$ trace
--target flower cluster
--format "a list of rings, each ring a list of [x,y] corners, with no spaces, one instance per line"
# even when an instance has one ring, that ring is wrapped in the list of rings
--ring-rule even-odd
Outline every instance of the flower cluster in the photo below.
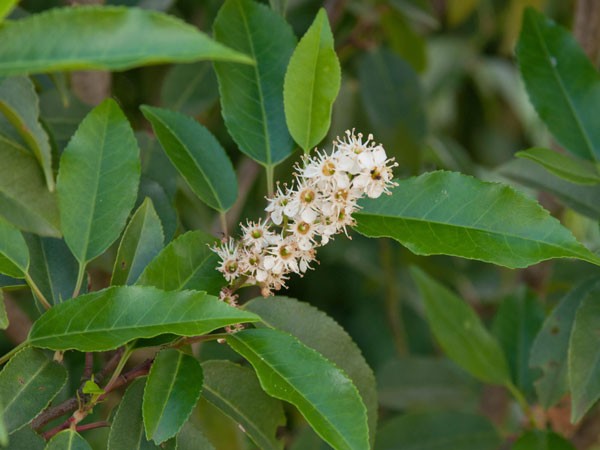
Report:
[[[396,184],[392,180],[392,168],[397,165],[392,158],[388,159],[384,147],[373,142],[371,134],[363,143],[363,135],[348,131],[344,139],[339,138],[334,142],[332,154],[317,152],[315,156],[303,158],[302,164],[296,167],[295,182],[291,187],[279,186],[273,198],[268,199],[269,203],[265,210],[269,215],[265,221],[249,222],[242,226],[242,238],[238,241],[230,238],[212,249],[222,258],[218,269],[231,284],[240,283],[261,285],[264,297],[285,286],[290,273],[304,274],[310,267],[310,263],[315,260],[317,247],[324,245],[336,234],[343,232],[347,234],[347,227],[355,224],[351,214],[358,209],[357,200],[363,196],[376,198],[385,193],[390,193],[390,188]]]

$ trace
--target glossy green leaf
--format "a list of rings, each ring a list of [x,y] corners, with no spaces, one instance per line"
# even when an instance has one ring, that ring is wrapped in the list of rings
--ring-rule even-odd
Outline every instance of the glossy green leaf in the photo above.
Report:
[[[54,436],[46,445],[45,450],[92,450],[92,448],[88,442],[80,435],[76,431],[69,429],[62,431]]]
[[[202,366],[205,374],[203,396],[239,424],[260,450],[274,450],[283,448],[283,443],[276,436],[279,427],[285,425],[285,417],[281,401],[273,398],[265,394],[252,370],[227,361],[206,361]]]
[[[490,422],[483,416],[452,411],[453,412],[428,412],[408,414],[394,418],[383,424],[378,433],[376,443],[375,450],[439,450],[443,449],[462,450],[497,450],[502,442],[501,438]]]
[[[177,450],[215,450],[211,443],[207,439],[201,431],[189,421],[188,421],[177,435],[176,442]]]
[[[600,397],[600,335],[598,331],[600,327],[600,305],[598,301],[600,293],[600,286],[597,282],[586,294],[576,312],[569,343],[568,358],[568,377],[571,393],[572,406],[571,411],[571,419],[573,423],[579,421],[583,416],[596,402]]]
[[[554,150],[543,148],[533,148],[523,151],[517,152],[514,156],[529,159],[541,165],[550,172],[559,177],[577,184],[592,185],[600,183],[600,171],[592,164],[586,161],[560,153]]]
[[[203,371],[201,365],[194,357],[173,349],[165,349],[158,353],[150,371],[146,384],[142,409],[145,429],[147,438],[152,440],[159,444],[176,435],[186,422],[199,399],[203,384]]]
[[[28,234],[26,239],[30,254],[31,260],[29,270],[29,274],[46,299],[52,304],[57,304],[70,298],[76,285],[78,269],[78,264],[63,239],[49,238],[43,238],[34,235]]]
[[[174,206],[173,201],[170,197],[165,187],[159,182],[142,175],[139,188],[137,204],[141,204],[146,197],[151,199],[156,212],[160,219],[164,234],[165,239],[165,243],[171,241],[178,227],[178,218]]]
[[[64,367],[46,356],[43,351],[29,347],[22,350],[12,357],[0,373],[0,402],[4,407],[4,418],[6,427],[9,433],[13,432],[29,422],[40,412],[45,408],[60,391],[66,382],[67,378],[67,373]]]
[[[534,430],[536,431],[528,431],[517,440],[511,450],[575,450],[575,447],[569,442],[558,434],[548,431]]]
[[[0,218],[0,273],[17,278],[23,278],[28,271],[30,260],[28,248],[22,233],[6,221]]]
[[[218,256],[208,247],[215,244],[216,239],[200,230],[196,230],[182,234],[163,249],[159,254],[146,268],[138,279],[137,284],[142,285],[154,286],[167,291],[185,289],[203,290],[216,295],[225,282],[222,276],[216,269],[218,262]]]
[[[39,107],[39,101],[32,82],[28,77],[15,77],[11,78],[0,79],[0,110],[17,131],[33,153],[41,166],[45,177],[46,183],[50,191],[54,191],[54,177],[52,171],[52,165],[51,150],[48,136],[38,121],[40,112]]]
[[[259,321],[258,316],[232,307],[205,293],[193,291],[165,292],[152,287],[128,286],[124,287],[113,287],[81,296],[56,306],[48,311],[34,323],[29,335],[29,342],[34,346],[59,350],[75,349],[81,351],[104,351],[116,348],[134,339],[147,338],[169,333],[184,336],[202,335],[221,327],[237,323]]]
[[[44,450],[46,441],[29,426],[25,426],[9,435],[10,450]]]
[[[101,254],[118,238],[135,201],[139,182],[140,172],[139,150],[132,130],[127,119],[115,101],[111,99],[107,99],[89,113],[85,118],[62,154],[57,183],[62,228],[66,242],[81,265]]]
[[[392,237],[418,255],[445,254],[484,261],[511,268],[525,267],[550,258],[568,257],[577,258],[599,265],[600,257],[592,253],[575,239],[573,235],[535,201],[506,185],[486,182],[459,173],[438,171],[400,181],[392,195],[361,201],[362,209],[354,214],[357,221],[356,230],[369,237]]]
[[[216,18],[213,26],[215,39],[234,49],[251,56],[257,63],[253,66],[240,66],[219,62],[215,63],[221,98],[222,114],[229,132],[243,153],[265,166],[273,166],[290,155],[293,148],[293,142],[286,125],[284,112],[283,93],[284,77],[288,62],[296,43],[296,39],[291,28],[283,18],[264,5],[250,0],[226,0]]]
[[[366,409],[356,388],[346,374],[316,351],[306,346],[289,334],[269,328],[245,330],[229,336],[226,340],[232,348],[248,360],[256,371],[262,387],[269,395],[290,402],[296,406],[319,435],[336,449],[363,449],[369,447],[369,440]]]
[[[506,164],[502,165],[498,170],[499,174],[526,186],[551,193],[559,199],[565,205],[582,214],[600,221],[600,204],[597,200],[600,196],[600,185],[588,186],[575,184],[558,178],[531,161],[515,159]]]
[[[55,142],[59,151],[62,151],[67,145],[70,139],[77,129],[80,123],[93,107],[83,103],[73,94],[69,91],[62,92],[57,89],[41,92],[39,98],[41,119]]]
[[[339,91],[341,82],[341,71],[339,62],[334,49],[334,41],[325,9],[321,8],[317,14],[312,24],[295,49],[289,62],[285,76],[284,85],[284,106],[287,125],[294,140],[307,152],[325,137],[330,126],[332,105]]]
[[[358,390],[367,409],[371,445],[374,441],[377,422],[377,415],[378,405],[375,378],[371,369],[365,360],[359,348],[345,330],[334,320],[326,314],[307,303],[285,297],[278,297],[266,298],[258,297],[245,304],[244,308],[260,316],[262,324],[290,333],[305,345],[317,351],[332,362],[346,373]]]
[[[164,237],[161,222],[150,199],[146,198],[142,204],[135,212],[125,230],[119,246],[111,280],[111,285],[127,285],[134,284],[150,261],[160,252],[163,247]]]
[[[197,196],[207,204],[218,211],[224,212],[232,206],[237,196],[237,179],[231,162],[222,146],[207,128],[189,117],[177,112],[142,105],[141,109],[145,116],[151,123],[156,134],[163,148],[173,164],[184,178]]]
[[[502,300],[492,325],[492,331],[498,340],[506,356],[514,385],[529,397],[534,399],[533,390],[533,382],[537,373],[531,369],[529,364],[531,350],[535,338],[542,325],[544,318],[544,312],[540,303],[532,293],[524,292],[517,292]]]
[[[570,33],[531,7],[524,12],[522,29],[517,48],[517,55],[521,73],[531,101],[542,119],[560,144],[579,157],[594,160],[600,160],[600,117],[596,114],[597,106],[600,102],[600,79],[597,71]]]
[[[549,408],[558,402],[568,390],[567,379],[568,347],[576,312],[582,302],[598,284],[598,280],[594,278],[584,281],[573,288],[560,302],[546,319],[532,346],[530,360],[530,366],[540,368],[544,374],[535,382],[536,389],[540,402],[544,408]]]
[[[2,290],[0,288],[0,330],[3,330],[7,328],[9,324],[9,321],[8,316],[6,310],[3,294]]]
[[[168,109],[178,111],[191,116],[196,116],[202,113],[213,105],[218,99],[218,87],[216,75],[210,62],[204,61],[192,64],[182,64],[174,66],[167,74],[161,88],[161,104]]]
[[[55,8],[17,21],[7,22],[0,29],[0,41],[5,43],[0,50],[0,75],[14,75],[43,72],[98,69],[109,70],[123,70],[137,66],[170,62],[190,62],[204,59],[234,61],[244,63],[252,63],[248,57],[215,42],[192,26],[166,14],[134,8],[104,7],[89,7],[81,6],[77,8]]]
[[[60,237],[59,215],[55,193],[49,193],[43,174],[34,155],[18,143],[0,135],[0,183],[0,215],[22,230],[32,232],[44,236]]]
[[[412,267],[411,273],[418,287],[425,306],[426,315],[433,333],[442,348],[449,358],[477,378],[487,383],[500,384],[510,383],[510,372],[505,356],[498,342],[485,328],[472,308],[450,291],[418,268]]]
[[[466,373],[446,358],[439,358],[414,356],[390,360],[377,371],[377,383],[380,403],[382,407],[396,410],[451,409],[465,411],[476,411],[479,406],[480,396],[477,382]]]
[[[161,447],[146,439],[144,432],[144,428],[142,416],[142,409],[144,389],[146,382],[146,378],[138,378],[128,387],[113,417],[109,434],[107,448],[109,450],[123,450],[127,449],[148,450],[160,449]]]

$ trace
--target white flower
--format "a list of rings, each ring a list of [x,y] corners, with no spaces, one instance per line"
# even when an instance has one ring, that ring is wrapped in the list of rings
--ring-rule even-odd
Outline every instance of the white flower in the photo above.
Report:
[[[242,282],[260,285],[263,295],[267,296],[283,287],[291,272],[303,275],[310,267],[310,263],[315,260],[317,247],[327,244],[337,233],[344,232],[347,236],[347,227],[355,224],[352,214],[359,208],[357,202],[364,195],[375,198],[384,193],[390,193],[390,188],[394,186],[392,169],[397,165],[393,158],[388,159],[383,147],[375,143],[371,134],[363,142],[363,134],[346,131],[346,138],[335,141],[332,153],[318,152],[313,156],[303,158],[303,167],[296,166],[296,188],[278,185],[276,195],[269,199],[265,211],[269,213],[268,221],[248,222],[242,226],[242,236],[239,244],[231,238],[213,249],[221,259],[218,269],[230,283],[231,289],[225,287],[229,299],[240,284],[232,284],[236,278],[243,277]],[[274,231],[273,227],[279,227],[279,231]]]
[[[349,186],[350,182],[350,178],[348,172],[344,169],[343,164],[340,164],[339,155],[335,152],[330,155],[317,152],[316,157],[312,158],[305,158],[305,168],[300,170],[300,176],[305,179],[313,182],[317,186],[324,189],[330,188],[344,188]]]
[[[272,198],[268,199],[269,205],[265,209],[265,211],[270,213],[270,218],[273,223],[277,225],[281,224],[283,220],[284,209],[290,201],[289,192],[284,193],[281,189],[281,186],[278,185],[276,195]]]
[[[308,250],[315,246],[315,242],[314,240],[317,229],[314,224],[309,222],[300,221],[288,224],[288,228],[291,234],[295,238],[297,243],[300,250]]]
[[[262,218],[257,222],[247,221],[246,226],[242,225],[242,242],[244,246],[253,248],[259,250],[266,247],[273,242],[274,232],[270,230],[266,223],[262,223]]]
[[[230,237],[227,242],[222,242],[221,246],[213,247],[213,249],[221,259],[221,262],[217,269],[223,274],[226,280],[230,282],[239,276],[245,269],[241,263],[240,265],[240,253],[238,244],[234,239]]]
[[[361,190],[371,198],[377,198],[383,193],[389,193],[389,187],[396,185],[392,180],[393,176],[392,168],[397,165],[392,158],[388,159],[385,151],[382,146],[377,146],[371,151],[364,152],[358,155],[358,162],[362,172],[353,179],[353,186]]]
[[[314,222],[318,216],[319,210],[319,204],[321,196],[318,190],[313,187],[301,184],[296,191],[292,191],[290,194],[290,200],[284,208],[284,214],[290,218],[310,223]]]
[[[295,260],[299,250],[296,242],[291,235],[280,241],[277,245],[272,246],[268,248],[269,254],[264,259],[264,268],[268,271],[270,271],[275,274],[283,274],[289,272],[299,273],[298,262]]]

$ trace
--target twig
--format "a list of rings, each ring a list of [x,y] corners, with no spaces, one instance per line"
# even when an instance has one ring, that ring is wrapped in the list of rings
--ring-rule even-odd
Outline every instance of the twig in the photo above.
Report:
[[[90,379],[92,375],[93,371],[94,357],[93,353],[89,352],[85,353],[85,364],[84,369],[81,380],[86,381]]]
[[[90,423],[88,424],[80,425],[76,427],[76,431],[81,432],[79,431],[84,431],[103,427],[107,427],[111,425],[108,421],[99,421],[97,422]]]
[[[39,415],[31,422],[31,428],[37,431],[39,430],[48,423],[55,419],[72,412],[76,410],[79,405],[79,401],[77,397],[73,397],[66,400],[60,404],[56,406],[50,408],[43,412]]]
[[[31,426],[34,430],[38,431],[45,425],[53,420],[78,409],[80,402],[77,396],[70,398],[62,403],[43,412],[31,422]],[[154,359],[148,359],[141,364],[137,366],[130,371],[119,376],[111,385],[106,388],[104,393],[97,398],[96,403],[103,401],[109,393],[131,382],[136,378],[146,375],[148,373]],[[69,427],[77,420],[70,416],[65,422],[49,431],[44,434],[44,438],[48,439],[57,433]]]

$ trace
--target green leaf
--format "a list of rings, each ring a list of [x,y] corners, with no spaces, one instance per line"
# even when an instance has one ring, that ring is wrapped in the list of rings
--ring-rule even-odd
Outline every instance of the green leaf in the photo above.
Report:
[[[94,69],[111,70],[123,70],[137,66],[170,62],[191,62],[204,59],[232,61],[243,63],[252,63],[251,59],[212,40],[192,26],[166,14],[135,8],[103,7],[89,7],[81,6],[77,8],[56,8],[15,21],[5,22],[0,30],[0,41],[5,43],[0,50],[0,75],[18,75],[30,73]]]
[[[67,89],[64,93],[56,89],[43,92],[39,95],[41,119],[55,142],[57,148],[61,151],[66,147],[70,139],[77,129],[80,123],[83,119],[91,110],[92,106],[83,103],[73,94]]]
[[[284,81],[284,106],[287,125],[294,140],[307,152],[325,137],[330,126],[332,105],[339,91],[341,82],[341,71],[339,62],[334,49],[334,41],[325,9],[321,8],[317,14],[312,24],[298,44],[289,62]]]
[[[361,201],[362,209],[354,214],[357,221],[356,230],[369,237],[392,237],[418,255],[445,254],[484,261],[511,268],[525,267],[550,258],[574,257],[599,265],[600,257],[592,253],[576,240],[572,234],[536,202],[510,187],[502,184],[485,182],[458,173],[438,171],[400,181],[392,195]]]
[[[28,248],[24,238],[20,231],[4,220],[0,217],[0,273],[16,278],[24,278],[28,270],[30,261]]]
[[[101,254],[117,239],[135,202],[139,182],[140,170],[139,150],[132,130],[127,119],[115,101],[111,99],[107,99],[89,113],[83,121],[62,154],[57,183],[62,228],[67,244],[79,262],[83,264]]]
[[[558,402],[568,390],[567,382],[568,352],[569,342],[576,313],[581,303],[599,283],[595,277],[577,285],[566,295],[562,299],[545,321],[542,328],[536,337],[531,350],[530,366],[540,368],[544,374],[535,383],[538,396],[543,408],[549,408]]]
[[[273,166],[289,156],[293,149],[293,143],[285,122],[283,95],[284,77],[288,62],[296,43],[296,39],[291,28],[283,18],[265,6],[250,0],[226,0],[214,21],[214,35],[217,40],[236,50],[250,55],[257,63],[253,66],[239,66],[218,62],[214,64],[218,79],[223,117],[229,132],[243,153],[265,166]]]
[[[92,380],[87,380],[84,384],[82,391],[85,394],[97,395],[101,395],[105,393],[105,392],[97,383]]]
[[[568,377],[571,393],[572,408],[571,413],[571,421],[574,423],[580,420],[583,416],[594,404],[600,397],[600,335],[598,331],[600,327],[600,306],[598,299],[600,292],[600,286],[597,282],[586,294],[576,312],[569,343],[568,358]]]
[[[289,402],[296,406],[317,433],[326,441],[336,449],[363,449],[369,447],[369,440],[366,409],[357,390],[348,377],[330,361],[289,334],[274,329],[264,328],[262,329],[248,329],[229,336],[227,341],[231,347],[245,358],[254,366],[262,387],[269,395]]]
[[[139,188],[137,204],[141,204],[143,200],[147,197],[151,199],[156,212],[160,219],[164,234],[165,242],[171,241],[177,229],[178,223],[177,214],[173,206],[173,202],[164,186],[159,182],[142,175]]]
[[[6,0],[1,4],[0,5],[0,22],[2,22],[10,13],[20,0]]]
[[[46,442],[40,435],[34,432],[32,428],[28,426],[24,426],[17,431],[9,435],[10,450],[44,450]]]
[[[446,358],[420,357],[415,356],[390,360],[377,371],[377,384],[381,407],[397,410],[451,409],[476,411],[479,406],[480,395],[477,382],[471,377]]]
[[[167,74],[161,88],[161,104],[168,109],[178,111],[191,116],[196,116],[202,113],[212,106],[218,100],[218,87],[216,75],[210,62],[204,61],[192,64],[183,64],[174,66]]]
[[[59,216],[55,194],[48,191],[43,175],[38,163],[33,155],[19,144],[0,135],[0,183],[0,215],[22,230],[33,232],[40,235],[59,237]]]
[[[75,288],[78,271],[78,264],[63,239],[47,238],[42,238],[35,235],[29,234],[25,236],[29,250],[31,261],[29,269],[29,275],[47,300],[54,305],[70,298]]]
[[[165,349],[158,353],[150,371],[144,392],[144,397],[142,409],[146,437],[159,444],[176,435],[188,419],[200,396],[203,384],[203,371],[201,365],[194,357],[173,349]]]
[[[408,414],[391,419],[380,428],[377,437],[375,450],[439,450],[443,449],[462,450],[495,450],[499,448],[502,440],[492,424],[483,416],[452,411],[446,412],[428,412]]]
[[[59,350],[75,349],[81,351],[104,351],[116,348],[134,339],[153,337],[162,334],[171,333],[182,336],[195,336],[205,334],[221,327],[238,323],[259,321],[259,316],[234,308],[203,292],[190,291],[174,292],[165,292],[152,287],[127,286],[125,287],[114,287],[84,295],[54,307],[41,316],[34,324],[29,335],[29,343],[34,346]]]
[[[535,338],[542,325],[544,318],[544,312],[539,302],[531,292],[523,292],[513,294],[502,300],[492,326],[492,330],[499,342],[506,355],[514,385],[529,397],[533,399],[533,382],[536,377],[536,372],[531,369],[529,364],[531,349]]]
[[[411,267],[411,274],[418,287],[425,306],[426,315],[434,335],[448,357],[481,381],[496,384],[505,384],[510,383],[510,373],[505,356],[498,342],[485,328],[476,314],[472,309],[453,293],[416,267]]]
[[[261,316],[261,323],[276,329],[284,331],[292,335],[305,345],[317,351],[346,373],[358,390],[367,409],[369,431],[372,445],[374,440],[377,423],[377,415],[378,405],[375,378],[371,369],[365,360],[359,348],[345,330],[333,319],[321,311],[305,302],[301,302],[295,299],[285,297],[259,298],[252,299],[243,308]]]
[[[168,291],[186,289],[204,290],[210,293],[217,294],[226,281],[216,269],[218,262],[218,256],[208,247],[215,244],[217,239],[199,230],[184,233],[164,248],[154,260],[150,262],[139,278],[136,284],[152,286]]]
[[[55,435],[46,445],[45,450],[92,450],[92,448],[86,440],[74,430],[68,429]]]
[[[425,40],[420,34],[415,31],[411,25],[411,20],[404,15],[397,11],[391,9],[381,14],[381,28],[387,39],[392,50],[400,56],[406,61],[418,72],[422,72],[426,69],[427,63],[427,45]]]
[[[515,159],[503,165],[498,169],[498,173],[525,186],[548,192],[554,195],[565,205],[582,214],[600,221],[600,204],[597,200],[600,196],[600,185],[589,186],[581,185],[577,185],[558,178],[531,161]]]
[[[30,148],[41,166],[44,174],[47,186],[50,191],[54,191],[54,179],[52,171],[52,165],[51,150],[48,136],[38,121],[40,112],[38,99],[33,84],[29,78],[25,77],[0,79],[0,112],[4,114]]]
[[[17,430],[29,422],[40,412],[44,409],[61,390],[67,380],[67,373],[64,367],[48,358],[43,351],[29,347],[20,351],[11,358],[0,373],[0,402],[4,407],[4,418],[6,427],[9,433]]]
[[[7,314],[4,299],[2,290],[0,288],[0,330],[4,330],[8,327],[9,323],[8,315]]]
[[[142,105],[141,109],[145,117],[150,121],[159,140],[170,160],[187,182],[196,195],[207,204],[218,211],[224,212],[232,206],[237,196],[237,180],[232,164],[224,149],[208,129],[189,117],[177,112]]]
[[[177,435],[176,442],[177,450],[215,450],[212,444],[207,439],[200,430],[193,425],[189,420]]]
[[[575,447],[569,442],[559,435],[549,431],[533,430],[535,431],[528,431],[517,440],[511,450],[575,450]]]
[[[26,282],[22,279],[18,279],[4,275],[0,273],[0,288],[7,288],[25,286]]]
[[[150,261],[160,252],[163,247],[164,237],[161,222],[150,199],[146,198],[142,204],[135,212],[125,230],[119,246],[111,280],[111,285],[127,285],[134,284]]]
[[[561,145],[574,154],[584,159],[600,160],[600,124],[597,113],[597,106],[600,102],[600,79],[597,71],[576,41],[566,30],[532,8],[527,8],[524,13],[522,29],[517,48],[517,56],[522,76],[531,101],[539,115]]]
[[[542,148],[533,148],[523,151],[517,152],[514,156],[529,159],[541,165],[550,172],[559,177],[577,184],[588,185],[592,185],[600,183],[600,173],[596,167],[588,162],[550,149]]]
[[[9,440],[8,431],[5,424],[4,417],[4,409],[3,405],[0,404],[0,447],[4,447],[8,446]],[[0,298],[1,296],[1,290],[0,292]]]
[[[390,149],[398,148],[402,150],[390,152],[399,162],[410,167],[416,168],[421,150],[422,143],[426,135],[427,131],[422,90],[418,76],[409,64],[390,50],[383,48],[379,48],[362,55],[358,63],[359,88],[363,106],[376,139],[384,143]]]
[[[108,438],[107,450],[121,450],[130,449],[147,450],[160,449],[161,447],[146,439],[144,432],[144,428],[142,416],[142,409],[144,389],[146,381],[146,378],[138,378],[128,387],[114,415]]]
[[[283,449],[283,443],[277,439],[276,434],[279,427],[285,425],[285,416],[281,402],[265,394],[252,370],[227,361],[208,361],[202,364],[205,376],[203,396],[240,425],[257,447],[263,450]]]

